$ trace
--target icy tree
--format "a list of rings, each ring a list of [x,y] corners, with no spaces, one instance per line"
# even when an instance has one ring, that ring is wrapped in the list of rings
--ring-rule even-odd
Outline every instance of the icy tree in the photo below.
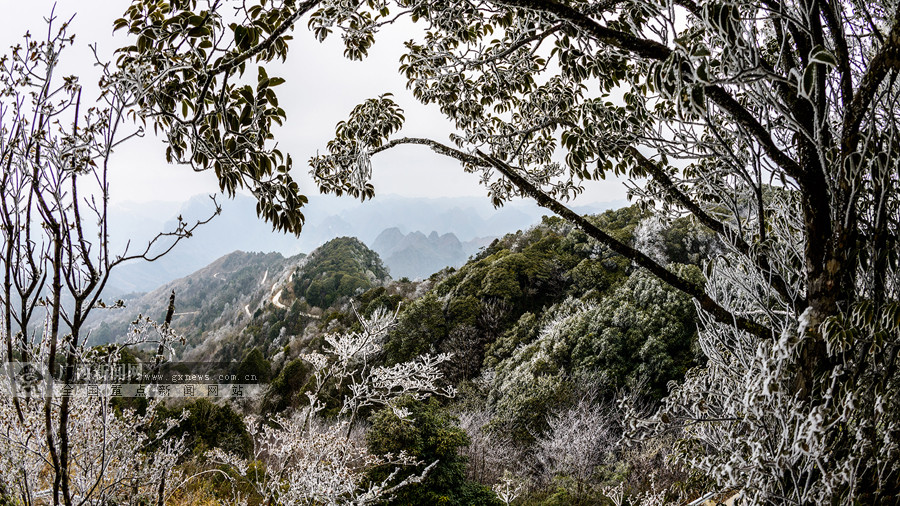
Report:
[[[665,226],[658,217],[652,216],[641,222],[634,232],[635,240],[634,238],[635,248],[662,265],[666,265],[669,262],[666,256],[664,243],[661,234]]]
[[[362,330],[328,335],[323,352],[300,355],[314,368],[311,390],[307,392],[309,405],[287,417],[279,415],[265,419],[250,417],[246,419],[254,444],[253,454],[249,460],[217,452],[212,457],[236,470],[267,500],[277,504],[369,504],[385,500],[398,488],[421,481],[437,462],[421,463],[407,455],[373,455],[354,429],[360,409],[375,406],[390,406],[396,416],[406,420],[411,414],[391,402],[405,395],[420,399],[432,394],[454,396],[454,388],[441,386],[442,375],[438,367],[450,358],[448,354],[420,356],[411,361],[389,366],[376,365],[387,334],[396,319],[396,314],[381,308],[366,319],[358,315]],[[327,421],[316,415],[326,406],[319,396],[325,387],[346,388],[338,420]],[[367,473],[377,467],[388,467],[392,469],[382,481],[368,480]],[[401,468],[426,464],[419,473],[402,479],[398,476]]]
[[[588,492],[598,466],[606,463],[617,446],[621,436],[621,422],[617,420],[613,410],[588,398],[582,398],[574,406],[550,416],[547,433],[537,439],[535,451],[536,462],[544,476],[551,479],[556,476],[566,477],[575,481],[577,495]]]
[[[155,419],[157,400],[150,400],[143,415],[127,408],[118,413],[112,403],[112,384],[96,384],[94,392],[86,391],[86,385],[77,385],[81,389],[53,396],[53,381],[48,381],[49,370],[41,366],[48,363],[50,328],[48,317],[42,337],[35,345],[20,348],[19,352],[30,357],[29,369],[18,370],[8,364],[0,386],[0,482],[11,495],[25,504],[50,502],[60,486],[60,477],[54,470],[53,456],[66,452],[67,486],[66,499],[79,504],[107,504],[111,502],[160,501],[167,497],[181,476],[175,468],[177,460],[185,451],[184,440],[166,436],[187,415],[161,423]],[[95,350],[77,349],[75,362],[80,366],[104,366],[108,372],[119,360],[118,347],[99,355]],[[56,434],[67,434],[64,447]],[[24,372],[30,372],[36,381],[29,381]],[[54,386],[58,392],[67,386],[63,384]],[[5,352],[0,354],[9,363]],[[63,431],[60,420],[66,421]]]
[[[130,72],[114,73],[101,64],[100,97],[92,106],[83,97],[78,77],[60,75],[58,67],[65,49],[74,43],[65,23],[51,16],[44,41],[26,34],[23,42],[0,59],[0,161],[4,167],[0,185],[0,217],[2,228],[0,315],[3,363],[28,363],[43,372],[40,395],[32,396],[13,383],[3,392],[5,443],[15,457],[2,468],[12,473],[4,477],[26,504],[39,496],[52,503],[102,502],[124,496],[123,486],[139,482],[158,483],[177,452],[133,457],[150,443],[140,431],[147,421],[126,413],[124,420],[114,417],[106,399],[83,400],[62,390],[74,383],[76,368],[91,364],[94,357],[85,348],[84,323],[93,310],[109,307],[99,298],[113,268],[127,260],[159,258],[200,225],[180,221],[175,230],[159,235],[143,247],[112,253],[109,246],[108,214],[110,158],[117,144],[141,134],[140,128],[129,129],[127,120],[143,93]],[[125,469],[137,463],[146,468]],[[145,489],[142,483],[134,493]]]
[[[148,112],[148,104],[157,102],[170,82],[165,77],[184,70],[185,61],[163,55],[151,64],[121,59],[114,65],[96,60],[99,95],[93,100],[83,96],[79,77],[61,75],[60,64],[74,40],[67,23],[50,14],[44,39],[27,34],[0,61],[0,209],[2,288],[0,299],[3,362],[33,363],[47,381],[39,396],[30,398],[13,383],[3,399],[8,443],[44,463],[39,466],[28,460],[4,469],[18,470],[2,478],[21,480],[10,483],[28,505],[37,493],[52,504],[107,502],[122,496],[121,485],[129,480],[157,483],[161,495],[166,487],[161,469],[169,465],[166,456],[142,458],[149,442],[121,423],[144,423],[128,414],[123,421],[112,416],[106,400],[85,400],[65,394],[79,367],[90,366],[97,357],[83,347],[88,338],[84,325],[93,310],[122,306],[118,303],[107,304],[100,298],[112,270],[124,262],[159,259],[208,220],[188,223],[179,219],[175,227],[142,245],[128,244],[123,251],[111,251],[108,213],[112,154],[122,143],[142,136],[148,123],[163,120]],[[243,148],[243,156],[251,160],[237,169],[264,180],[260,200],[278,200],[270,192],[292,195],[297,188],[288,175],[267,179],[276,169],[263,138]],[[128,343],[156,345],[158,366],[174,338],[168,325],[142,320]],[[263,214],[279,228],[297,232],[302,219],[296,203]],[[128,478],[114,474],[124,455],[137,453],[130,463],[138,466]],[[235,172],[219,173],[222,190],[233,193]],[[177,146],[202,151],[199,138]],[[102,422],[88,427],[93,416]],[[131,493],[138,494],[146,485],[141,485]],[[257,191],[260,185],[246,183]]]
[[[678,460],[704,472],[725,487],[741,489],[745,497],[755,503],[780,501],[793,504],[821,504],[852,496],[865,503],[896,498],[898,458],[897,379],[895,371],[896,337],[900,328],[900,308],[896,301],[884,301],[882,306],[864,297],[820,325],[827,356],[836,362],[835,367],[816,378],[820,389],[814,403],[796,382],[803,376],[805,350],[815,338],[810,329],[811,308],[797,316],[785,302],[776,303],[761,290],[766,282],[744,260],[732,254],[718,259],[711,265],[706,289],[730,306],[765,319],[780,332],[773,340],[758,340],[702,315],[704,331],[700,335],[700,344],[709,360],[705,368],[690,371],[684,384],[675,387],[656,416],[648,420],[636,417],[632,420],[635,433],[676,431],[682,438]],[[779,260],[788,263],[801,262],[803,247],[797,202],[786,192],[773,195],[773,222],[786,225],[769,230],[773,244],[781,245]]]
[[[317,419],[311,419],[306,411],[299,411],[288,417],[276,416],[268,421],[250,417],[245,420],[254,442],[254,449],[250,460],[242,459],[215,449],[209,456],[214,463],[224,464],[242,475],[258,494],[271,504],[286,505],[334,505],[341,504],[358,505],[369,504],[386,499],[395,489],[420,481],[431,467],[426,467],[422,473],[402,480],[395,478],[400,467],[421,464],[404,454],[377,456],[368,452],[364,442],[348,433],[348,422],[326,424]],[[395,471],[382,481],[374,482],[367,480],[367,471],[377,466],[394,466]]]
[[[142,91],[137,115],[166,137],[168,162],[187,165],[196,171],[214,170],[221,191],[232,197],[241,188],[249,190],[258,201],[257,213],[277,230],[299,234],[305,219],[300,210],[307,200],[290,174],[293,159],[274,145],[272,129],[283,122],[286,113],[279,106],[275,88],[285,80],[268,74],[264,67],[252,64],[286,58],[290,36],[285,32],[311,4],[288,1],[256,5],[217,1],[209,2],[204,10],[197,10],[197,0],[132,2],[122,18],[115,21],[114,28],[134,35],[133,44],[120,49],[116,64],[119,71],[134,76],[134,85]],[[256,72],[256,76],[245,76],[248,66]]]
[[[500,478],[496,484],[492,486],[492,490],[496,493],[498,498],[507,506],[511,505],[518,497],[520,497],[527,488],[528,482],[514,475],[507,470]]]
[[[324,407],[318,396],[323,387],[330,382],[346,387],[350,392],[344,398],[340,414],[347,415],[349,424],[354,423],[361,408],[390,404],[392,400],[407,394],[419,400],[433,394],[451,397],[455,395],[455,389],[451,386],[440,386],[443,375],[438,367],[452,357],[446,353],[436,355],[423,354],[410,361],[388,366],[378,365],[376,360],[381,354],[388,331],[395,324],[397,314],[381,307],[366,319],[357,314],[362,330],[325,336],[325,354],[313,353],[300,356],[314,367],[315,388],[307,394],[313,414]]]
[[[152,426],[155,403],[151,401],[146,415],[139,415],[129,409],[118,415],[110,404],[110,395],[96,397],[81,396],[69,403],[68,426],[71,436],[68,441],[70,456],[68,463],[70,492],[73,502],[85,504],[106,504],[113,502],[155,501],[161,497],[166,497],[180,475],[173,468],[184,449],[182,441],[164,437],[171,426],[155,430]],[[4,427],[0,434],[0,478],[13,496],[27,505],[52,500],[55,475],[46,472],[54,464],[49,460],[50,450],[47,445],[43,403],[38,400],[22,401],[18,409],[5,396],[0,402],[0,422]],[[59,417],[60,403],[54,399],[51,403],[51,417]]]
[[[490,431],[490,424],[496,414],[488,408],[483,408],[473,411],[466,411],[459,414],[459,427],[465,431],[469,439],[469,444],[460,451],[467,459],[467,478],[472,481],[489,484],[501,479],[507,471],[515,471],[520,474],[524,474],[525,463],[520,449],[515,446],[509,434],[501,433],[504,431]]]

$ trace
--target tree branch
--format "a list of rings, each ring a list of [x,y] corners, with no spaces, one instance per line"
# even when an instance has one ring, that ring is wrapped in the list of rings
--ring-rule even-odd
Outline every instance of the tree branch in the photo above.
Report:
[[[223,73],[227,75],[242,63],[271,47],[279,37],[292,27],[297,20],[305,14],[312,8],[321,2],[321,0],[308,0],[297,6],[297,10],[286,20],[282,23],[265,39],[255,46],[233,57],[222,62],[211,69],[206,78],[197,101],[198,107],[198,112],[195,118],[199,117],[199,113],[202,109],[202,105],[215,76]]]
[[[557,23],[546,30],[542,32],[535,33],[530,36],[526,37],[515,42],[507,48],[499,53],[493,54],[485,58],[469,63],[472,65],[481,65],[501,59],[513,53],[520,48],[534,41],[542,41],[547,37],[560,29],[564,26],[564,23]]]
[[[752,254],[751,247],[738,232],[731,227],[710,215],[678,188],[672,179],[657,164],[643,156],[636,148],[632,147],[627,151],[636,161],[641,170],[649,174],[666,190],[674,200],[694,216],[704,225],[730,242],[741,253],[754,261],[761,270],[767,274],[769,284],[785,301],[789,301],[798,306],[799,310],[805,309],[807,303],[805,299],[792,296],[785,280],[773,270],[766,255],[760,253]]]
[[[632,53],[643,58],[660,61],[665,61],[674,51],[662,43],[641,38],[629,33],[608,28],[576,9],[555,0],[497,0],[500,5],[524,8],[552,14],[589,34],[600,42]],[[799,164],[775,145],[770,133],[759,121],[729,93],[718,85],[705,85],[704,90],[706,95],[752,135],[760,143],[767,155],[789,175],[798,180],[803,177],[803,170]]]
[[[479,155],[487,161],[524,193],[530,196],[542,207],[549,209],[561,217],[578,226],[587,234],[616,252],[645,268],[657,277],[671,286],[694,298],[704,310],[721,323],[734,326],[763,340],[771,339],[774,334],[772,330],[743,316],[735,315],[720,305],[707,294],[702,287],[673,273],[643,253],[628,245],[617,240],[587,220],[559,202],[553,199],[529,182],[503,161],[479,151]]]
[[[587,33],[602,43],[625,50],[645,58],[662,61],[669,57],[672,51],[669,47],[658,42],[641,38],[623,31],[611,29],[600,24],[588,16],[574,8],[554,0],[499,0],[495,3],[511,7],[517,7],[552,14],[558,18],[567,22]]]
[[[844,34],[843,28],[834,8],[834,0],[819,0],[821,11],[825,20],[826,24],[834,42],[835,54],[838,64],[838,69],[841,75],[840,83],[842,99],[842,104],[846,111],[850,106],[853,94],[852,81],[852,71],[850,67],[850,60],[848,44]]]
[[[760,144],[767,155],[791,177],[799,181],[804,178],[804,171],[799,163],[789,156],[776,146],[769,131],[744,107],[739,103],[724,89],[716,85],[705,86],[706,95],[725,111],[729,113],[736,122],[747,130]]]
[[[671,286],[694,298],[705,311],[712,315],[715,320],[725,324],[732,325],[761,339],[771,339],[774,334],[771,329],[747,318],[733,314],[711,298],[702,287],[673,273],[643,253],[609,235],[585,218],[546,194],[522,176],[512,167],[501,160],[478,151],[478,156],[472,155],[429,139],[405,137],[391,141],[372,151],[372,155],[401,144],[415,144],[428,146],[435,152],[474,166],[495,168],[524,194],[535,200],[538,205],[551,211],[582,229],[588,235],[623,256],[634,261]]]
[[[270,33],[268,37],[255,46],[216,66],[210,72],[210,76],[224,73],[228,73],[245,61],[266,50],[274,44],[277,39],[293,26],[295,22],[312,8],[321,2],[321,0],[308,0],[297,6],[297,11]]]
[[[859,87],[844,115],[844,131],[842,137],[842,153],[845,158],[856,151],[859,141],[859,130],[865,113],[874,98],[878,88],[890,70],[900,69],[900,6],[898,6],[894,19],[894,23],[883,45],[872,59],[868,69],[861,80]]]

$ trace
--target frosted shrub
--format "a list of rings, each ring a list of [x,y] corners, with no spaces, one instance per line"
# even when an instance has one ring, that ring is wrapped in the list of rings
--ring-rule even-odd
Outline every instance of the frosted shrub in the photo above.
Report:
[[[155,501],[160,497],[166,497],[179,476],[173,469],[179,456],[185,451],[183,441],[163,438],[178,421],[172,420],[160,427],[155,427],[153,417],[157,402],[149,403],[145,416],[125,409],[118,415],[111,406],[109,396],[90,397],[80,396],[70,400],[68,420],[71,433],[68,440],[70,484],[74,500],[91,504],[128,503],[143,501]],[[48,459],[50,452],[46,433],[44,403],[37,399],[23,400],[19,417],[11,398],[3,396],[0,401],[0,482],[11,488],[15,496],[30,501],[51,499],[54,476],[46,472],[52,465]],[[58,418],[60,402],[51,401],[50,417]]]
[[[540,471],[548,481],[557,476],[567,477],[575,481],[579,496],[590,489],[598,467],[607,462],[616,448],[621,432],[621,425],[609,407],[598,404],[589,398],[582,398],[578,403],[569,408],[550,415],[546,434],[536,439],[535,459]]]
[[[454,395],[453,388],[439,386],[442,378],[437,366],[450,359],[449,355],[423,355],[411,361],[391,366],[375,366],[374,361],[381,351],[387,333],[396,320],[396,313],[379,310],[367,319],[359,316],[362,331],[328,335],[323,353],[314,352],[300,356],[314,368],[313,388],[306,393],[310,404],[288,416],[277,415],[268,419],[252,417],[245,419],[254,444],[253,456],[248,460],[217,451],[209,455],[214,462],[226,465],[243,477],[266,501],[280,505],[307,504],[312,505],[369,504],[385,500],[401,487],[421,481],[436,463],[430,463],[419,472],[404,479],[399,479],[400,469],[424,464],[407,455],[375,455],[369,452],[355,430],[359,409],[371,406],[390,406],[398,417],[406,418],[410,414],[391,402],[404,395],[420,399],[432,394]],[[325,406],[319,398],[320,391],[332,382],[347,388],[338,420],[325,421],[317,415]],[[368,479],[370,470],[386,466],[392,469],[382,481]]]
[[[423,354],[410,361],[388,366],[375,365],[375,359],[381,354],[388,331],[396,322],[397,314],[379,307],[369,319],[357,315],[362,327],[362,331],[327,335],[323,354],[315,353],[300,356],[314,367],[315,388],[308,394],[313,414],[324,406],[318,399],[319,392],[330,381],[347,386],[349,393],[343,400],[341,415],[349,415],[349,423],[354,423],[360,408],[382,405],[390,405],[391,401],[405,395],[421,400],[432,393],[451,397],[455,395],[455,389],[451,386],[441,386],[442,375],[438,366],[451,359],[451,355],[447,353],[435,355]]]
[[[525,465],[522,453],[514,444],[510,436],[502,431],[491,431],[489,426],[494,416],[493,412],[488,407],[472,411],[466,411],[458,415],[459,427],[465,431],[468,437],[469,444],[461,449],[461,454],[467,458],[467,479],[483,483],[491,483],[496,481],[513,470],[522,475]]]
[[[496,493],[498,498],[506,505],[510,505],[527,490],[528,482],[514,475],[507,470],[495,485],[492,486],[492,490]]]
[[[272,504],[284,505],[305,504],[312,505],[369,504],[385,498],[398,488],[420,480],[425,472],[402,481],[396,479],[396,471],[380,482],[368,482],[367,471],[380,466],[408,466],[420,463],[405,454],[378,456],[370,454],[361,440],[348,432],[348,422],[339,422],[329,425],[310,419],[305,411],[299,411],[288,417],[277,416],[268,421],[253,417],[246,418],[245,422],[254,441],[254,449],[250,460],[240,459],[216,449],[208,455],[213,462],[227,465],[245,477],[259,495]]]
[[[668,263],[664,239],[661,233],[665,230],[665,225],[661,219],[655,216],[651,216],[641,221],[634,231],[634,240],[635,248],[654,260],[660,264],[664,265]]]
[[[152,398],[141,415],[132,409],[114,410],[111,385],[99,384],[94,391],[85,391],[85,385],[78,385],[69,394],[64,386],[47,377],[47,371],[37,367],[40,381],[26,390],[20,384],[14,385],[15,376],[8,374],[3,379],[0,411],[0,482],[13,491],[15,496],[27,501],[52,499],[55,477],[50,456],[65,451],[68,456],[68,475],[72,500],[89,504],[106,504],[110,502],[153,501],[167,497],[180,476],[174,465],[185,450],[183,439],[175,439],[166,435],[189,414],[185,411],[180,419],[170,419],[162,423],[155,418],[159,401]],[[74,350],[75,364],[83,368],[113,365],[120,359],[116,346],[103,353],[81,347]],[[129,342],[134,345],[167,343],[172,335],[164,332],[153,338],[147,329],[165,330],[162,326],[145,321],[130,334]],[[45,325],[43,337],[32,346],[26,346],[23,351],[37,364],[47,364],[49,325]],[[65,420],[68,431],[64,445],[58,433],[60,420]],[[61,418],[62,401],[66,401],[66,418]]]

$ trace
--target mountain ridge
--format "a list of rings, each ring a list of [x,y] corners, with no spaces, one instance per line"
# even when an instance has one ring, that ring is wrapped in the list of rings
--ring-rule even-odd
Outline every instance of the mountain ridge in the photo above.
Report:
[[[198,228],[191,237],[175,247],[169,254],[152,263],[135,261],[124,264],[114,270],[104,294],[106,298],[120,297],[125,294],[151,291],[168,282],[186,276],[232,251],[276,251],[286,256],[312,251],[335,237],[344,236],[357,237],[371,248],[381,231],[395,227],[405,234],[419,230],[441,234],[452,233],[464,244],[477,239],[479,246],[462,247],[466,258],[477,250],[486,237],[497,237],[538,223],[545,210],[524,202],[511,203],[498,210],[493,208],[487,200],[479,197],[413,198],[388,195],[362,202],[319,196],[310,196],[310,203],[304,208],[306,223],[299,238],[273,232],[270,227],[256,217],[254,198],[238,194],[234,199],[221,201],[222,213],[206,225]],[[198,195],[181,204],[161,202],[140,203],[124,202],[112,207],[110,229],[114,235],[110,245],[114,253],[123,251],[129,237],[132,252],[146,244],[156,232],[175,228],[174,216],[181,215],[188,223],[209,217],[215,209],[208,196]],[[586,213],[609,208],[613,203],[577,207],[577,212]],[[455,256],[451,266],[461,261]]]
[[[176,310],[171,327],[185,338],[188,351],[201,345],[214,345],[234,332],[245,327],[263,310],[270,307],[279,310],[290,310],[299,301],[297,311],[308,315],[312,307],[327,307],[342,297],[351,296],[389,281],[390,277],[379,256],[356,238],[341,237],[331,240],[308,255],[300,254],[288,257],[276,252],[268,253],[233,251],[188,275],[169,282],[145,294],[129,297],[125,302],[126,308],[94,313],[88,324],[90,331],[89,345],[123,341],[132,323],[141,315],[162,321],[172,291],[176,294]]]
[[[452,232],[441,234],[433,230],[427,235],[420,231],[415,231],[405,234],[397,227],[391,227],[381,232],[372,243],[371,248],[381,256],[395,278],[423,279],[446,267],[459,267],[465,263],[469,257],[491,242],[495,237],[477,237],[467,241],[462,241]]]

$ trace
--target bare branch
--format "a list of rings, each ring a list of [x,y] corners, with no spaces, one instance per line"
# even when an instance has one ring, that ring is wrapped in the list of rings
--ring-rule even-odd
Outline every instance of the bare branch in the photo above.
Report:
[[[806,307],[806,301],[792,296],[787,284],[782,277],[773,270],[766,255],[761,252],[754,253],[749,245],[739,232],[734,230],[728,225],[713,217],[681,191],[664,170],[641,154],[638,150],[632,147],[628,151],[642,170],[653,177],[670,195],[677,203],[685,208],[704,225],[718,234],[725,240],[733,244],[738,251],[754,260],[763,272],[767,273],[769,279],[772,286],[784,300],[794,303],[801,310]]]

